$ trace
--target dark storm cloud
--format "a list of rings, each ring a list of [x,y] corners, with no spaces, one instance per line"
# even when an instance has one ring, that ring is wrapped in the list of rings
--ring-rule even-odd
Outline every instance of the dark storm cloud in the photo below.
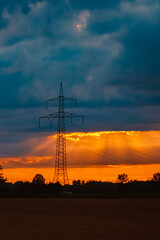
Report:
[[[93,25],[93,23],[87,28],[94,34],[101,34],[110,33],[116,31],[120,28],[121,24],[119,20],[118,22],[117,19],[114,19],[110,21],[100,22],[95,22]]]
[[[159,43],[160,37],[160,30],[159,32],[160,24],[160,18],[159,18],[157,23],[144,22],[138,23],[133,27],[132,26],[129,30],[128,36],[123,38],[123,43],[126,48],[126,51],[124,51],[124,55],[122,55],[122,62],[127,68],[131,68],[132,67],[137,71],[143,71],[145,75],[149,74],[151,78],[156,76],[156,75],[160,74],[159,61],[160,63],[160,55],[157,53],[160,53],[160,47]]]
[[[72,7],[74,7],[78,9],[87,9],[91,10],[104,9],[104,8],[108,9],[116,7],[121,1],[122,0],[113,0],[115,1],[109,0],[98,0],[100,1],[94,0],[91,1],[87,0],[89,1],[83,0],[79,0],[73,1],[75,0],[69,0],[70,3]]]
[[[27,112],[28,108],[35,109],[43,106],[44,101],[58,94],[59,82],[63,81],[65,95],[77,98],[79,99],[79,108],[74,111],[81,114],[85,113],[86,117],[90,123],[92,130],[97,129],[101,130],[123,128],[135,128],[135,124],[144,125],[144,129],[156,128],[156,124],[153,128],[153,123],[157,123],[160,116],[158,112],[160,104],[160,70],[159,66],[160,58],[160,48],[159,44],[160,38],[160,1],[158,0],[151,2],[147,0],[136,1],[128,1],[68,0],[48,0],[40,1],[36,0],[15,1],[0,1],[0,22],[0,106],[3,111],[9,111],[9,109],[13,109],[19,113],[19,108]],[[26,115],[25,124],[34,122],[31,115]],[[24,127],[22,125],[17,124],[18,120],[13,120],[13,128]],[[147,106],[153,114],[152,119],[149,115],[146,110]],[[8,121],[1,123],[7,130]],[[97,113],[100,118],[96,117]],[[99,127],[99,120],[101,123]]]
[[[21,8],[21,12],[25,14],[27,14],[29,11],[30,10],[29,3],[34,2],[36,1],[26,0],[22,0],[24,1],[18,0],[6,0],[8,1],[4,0],[1,0],[1,1],[0,5],[1,3],[0,13],[2,14],[5,7],[7,9],[9,13],[13,13],[17,8],[18,7],[19,7]]]

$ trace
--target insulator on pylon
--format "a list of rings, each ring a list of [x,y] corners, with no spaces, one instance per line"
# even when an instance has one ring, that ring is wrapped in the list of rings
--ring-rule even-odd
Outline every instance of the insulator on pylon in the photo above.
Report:
[[[58,101],[58,111],[55,113],[50,114],[39,118],[39,127],[40,125],[40,119],[42,118],[46,118],[49,120],[50,124],[51,128],[52,127],[52,123],[55,118],[57,118],[57,133],[56,148],[56,152],[55,171],[53,180],[54,184],[55,182],[59,182],[62,185],[69,184],[67,169],[66,147],[66,143],[65,124],[65,120],[66,118],[70,118],[72,124],[72,118],[77,117],[82,117],[84,123],[84,117],[79,115],[77,115],[70,113],[66,113],[64,107],[64,101],[68,101],[73,100],[76,102],[76,107],[77,105],[77,100],[72,98],[64,97],[63,92],[63,85],[61,81],[60,86],[59,96],[55,98],[50,99],[46,101],[46,110],[48,107],[48,102],[53,101]]]

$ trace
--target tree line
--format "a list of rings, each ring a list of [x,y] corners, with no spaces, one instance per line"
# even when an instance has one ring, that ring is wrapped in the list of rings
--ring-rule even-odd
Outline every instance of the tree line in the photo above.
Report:
[[[118,175],[115,183],[109,182],[95,181],[91,180],[86,182],[79,180],[73,180],[72,184],[62,186],[59,182],[55,183],[50,182],[46,184],[45,179],[42,174],[36,174],[31,182],[27,181],[23,182],[24,181],[18,181],[14,183],[9,183],[3,175],[2,168],[0,165],[0,197],[91,197],[108,198],[131,197],[160,197],[160,172],[155,173],[150,181],[145,181],[129,180],[128,175],[124,173]]]

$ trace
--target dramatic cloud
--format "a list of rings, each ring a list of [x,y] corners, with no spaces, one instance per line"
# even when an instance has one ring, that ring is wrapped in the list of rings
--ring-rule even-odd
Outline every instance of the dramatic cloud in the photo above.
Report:
[[[89,0],[9,0],[0,2],[0,106],[1,110],[0,119],[1,140],[3,139],[6,143],[15,142],[10,149],[12,153],[21,147],[21,152],[27,153],[28,149],[25,142],[36,134],[38,125],[38,117],[55,110],[56,105],[50,105],[54,108],[45,112],[44,106],[45,100],[58,95],[59,83],[63,81],[65,95],[79,99],[79,104],[77,109],[69,111],[85,115],[85,125],[78,124],[87,131],[126,130],[158,130],[160,115],[160,70],[159,66],[160,58],[160,1],[138,0],[123,1]],[[79,131],[74,125],[67,123],[67,128],[71,131]],[[22,133],[26,131],[30,133],[16,135],[18,130]],[[10,138],[10,134],[15,135],[14,139]],[[53,131],[57,130],[55,123]],[[71,104],[66,105],[71,108]]]
[[[107,132],[95,132],[81,133],[83,132],[68,133],[66,134],[67,142],[67,153],[68,165],[69,167],[104,166],[120,165],[123,164],[127,165],[150,164],[160,164],[159,153],[160,155],[159,131],[137,132],[139,131],[111,131]],[[23,142],[19,142],[1,143],[3,150],[1,150],[1,155],[3,155],[2,161],[4,162],[6,167],[40,167],[53,167],[55,159],[56,139],[56,135],[44,136],[37,136],[39,135],[24,139]],[[8,147],[12,151],[12,155],[6,153]],[[25,144],[25,152],[23,147]]]

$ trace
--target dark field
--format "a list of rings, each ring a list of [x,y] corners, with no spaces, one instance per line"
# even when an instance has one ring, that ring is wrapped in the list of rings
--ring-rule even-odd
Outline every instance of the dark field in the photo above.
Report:
[[[100,239],[117,240],[121,239],[126,240],[144,240],[159,239],[160,231],[160,199],[99,199],[53,199],[0,199],[0,239],[4,240],[63,240],[68,239],[73,240],[86,240]]]

